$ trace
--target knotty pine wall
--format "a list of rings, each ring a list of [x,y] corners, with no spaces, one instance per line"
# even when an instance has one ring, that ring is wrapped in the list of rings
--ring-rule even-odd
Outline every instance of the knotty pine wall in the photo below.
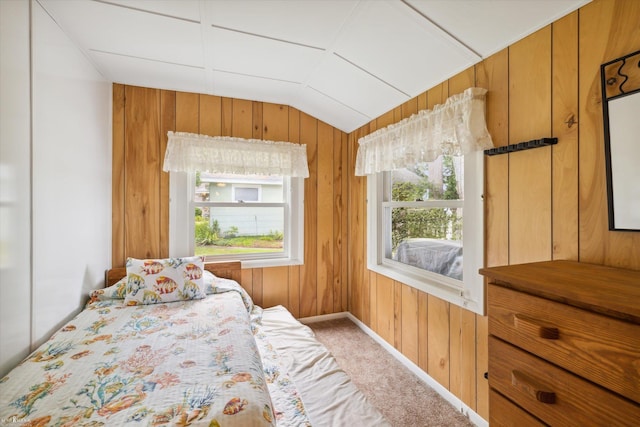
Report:
[[[124,265],[127,257],[147,258],[168,256],[169,210],[169,175],[161,170],[169,130],[177,131],[248,138],[254,138],[307,144],[310,178],[305,180],[305,265],[282,267],[246,269],[238,279],[259,306],[266,307],[282,304],[297,318],[345,311],[347,307],[346,264],[347,220],[345,202],[348,181],[342,176],[347,160],[347,134],[291,107],[267,103],[188,93],[113,84],[113,217],[112,262],[114,267]]]
[[[349,205],[349,311],[356,316],[480,415],[488,420],[488,385],[483,376],[487,369],[487,319],[367,269],[366,262],[366,179],[353,176],[358,138],[402,119],[421,109],[430,108],[473,85],[488,88],[487,109],[488,128],[497,147],[549,136],[558,137],[558,145],[485,158],[485,230],[486,264],[492,266],[555,259],[568,259],[640,270],[640,233],[608,231],[604,151],[599,75],[600,64],[640,49],[640,2],[633,0],[596,0],[577,11],[549,25],[374,120],[349,135]]]

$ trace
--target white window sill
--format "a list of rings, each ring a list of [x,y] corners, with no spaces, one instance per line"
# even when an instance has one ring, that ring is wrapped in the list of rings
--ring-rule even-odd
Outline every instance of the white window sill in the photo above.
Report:
[[[243,269],[259,268],[270,267],[291,266],[296,265],[302,265],[303,261],[299,259],[285,258],[274,258],[272,259],[263,259],[241,260],[241,265]]]
[[[465,289],[448,284],[443,281],[432,280],[421,275],[413,274],[410,272],[403,272],[396,268],[392,268],[381,264],[373,264],[369,263],[368,268],[370,270],[412,287],[426,293],[461,307],[479,314],[484,314],[484,307],[480,307],[477,301],[470,299],[468,293]]]

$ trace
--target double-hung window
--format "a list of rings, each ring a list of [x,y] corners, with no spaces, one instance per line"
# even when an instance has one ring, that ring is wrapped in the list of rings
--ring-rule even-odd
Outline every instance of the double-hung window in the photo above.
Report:
[[[484,313],[484,291],[482,278],[477,272],[483,265],[483,156],[481,151],[459,156],[444,155],[429,163],[420,163],[411,167],[368,175],[368,268],[421,290],[478,313]]]
[[[303,185],[302,178],[275,176],[234,175],[199,172],[189,174],[171,173],[170,237],[170,251],[172,255],[191,254],[204,256],[208,261],[231,259],[243,261],[243,265],[252,267],[301,264],[304,232]]]

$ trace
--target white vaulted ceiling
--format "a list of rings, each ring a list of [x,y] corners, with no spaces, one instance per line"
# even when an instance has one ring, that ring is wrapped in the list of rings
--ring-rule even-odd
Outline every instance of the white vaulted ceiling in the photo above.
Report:
[[[109,81],[140,86],[200,93],[290,105],[346,132],[351,131],[527,35],[585,4],[591,0],[37,0]]]

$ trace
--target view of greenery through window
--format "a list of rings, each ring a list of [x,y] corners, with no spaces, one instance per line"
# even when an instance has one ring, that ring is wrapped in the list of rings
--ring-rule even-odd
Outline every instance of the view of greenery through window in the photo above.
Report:
[[[252,235],[238,235],[238,227],[232,226],[225,230],[221,230],[218,221],[214,219],[210,225],[208,216],[203,218],[203,210],[207,211],[211,208],[198,208],[195,209],[195,255],[223,255],[228,254],[251,253],[283,252],[283,233],[279,231],[272,231],[268,234]]]
[[[282,177],[237,176],[201,173],[196,173],[194,200],[196,206],[194,216],[195,255],[216,255],[274,253],[283,252],[284,206],[273,206],[283,202],[283,184]],[[261,202],[271,203],[265,207]]]
[[[434,162],[417,165],[413,168],[392,172],[391,201],[396,202],[415,202],[445,200],[463,200],[458,184],[456,169],[461,172],[462,164],[462,157],[443,156]],[[462,241],[462,208],[450,207],[394,207],[391,212],[392,253],[395,254],[399,244],[407,239],[414,238],[427,238],[458,241]]]

